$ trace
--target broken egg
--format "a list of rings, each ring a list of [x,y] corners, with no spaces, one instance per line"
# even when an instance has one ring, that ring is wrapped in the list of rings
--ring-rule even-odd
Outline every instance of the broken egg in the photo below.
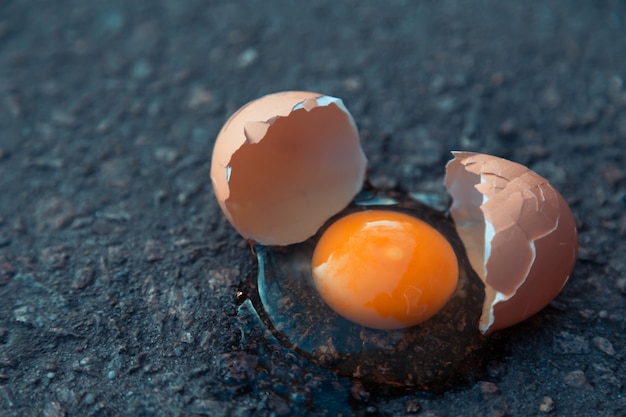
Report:
[[[211,177],[216,198],[228,220],[245,238],[267,245],[286,245],[303,241],[316,233],[326,220],[347,206],[362,187],[365,176],[366,162],[354,120],[340,99],[312,92],[290,91],[268,95],[247,104],[231,116],[219,133],[213,149]]]
[[[366,162],[354,120],[340,99],[316,93],[295,91],[271,94],[245,105],[230,118],[219,133],[213,150],[211,177],[216,198],[229,222],[254,246],[259,272],[247,293],[250,307],[282,344],[343,375],[398,386],[431,390],[450,386],[458,375],[470,373],[481,361],[479,353],[486,342],[484,335],[519,323],[542,309],[557,296],[573,270],[577,251],[577,233],[573,214],[562,196],[545,179],[519,164],[489,155],[453,151],[454,159],[447,164],[445,185],[453,204],[435,208],[409,194],[372,189],[365,181]]]
[[[454,201],[450,210],[473,267],[485,284],[486,297],[480,324],[481,331],[486,333],[512,326],[538,312],[556,297],[567,281],[573,269],[577,254],[577,231],[574,217],[567,203],[548,181],[524,166],[495,156],[466,152],[453,152],[454,159],[447,164],[446,186]]]

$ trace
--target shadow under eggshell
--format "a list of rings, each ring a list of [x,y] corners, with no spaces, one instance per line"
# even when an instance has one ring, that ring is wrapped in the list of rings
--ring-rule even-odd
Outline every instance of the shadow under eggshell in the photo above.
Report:
[[[348,205],[361,188],[365,177],[366,159],[361,147],[355,122],[340,99],[315,93],[293,91],[268,95],[245,105],[228,120],[217,137],[213,153],[211,175],[215,194],[226,217],[242,236],[262,244],[285,245],[303,241],[316,233],[326,220]]]
[[[447,166],[446,186],[453,198],[451,212],[473,267],[486,284],[486,297],[479,329],[486,333],[514,325],[536,313],[552,301],[558,294],[567,281],[575,263],[577,252],[577,233],[574,217],[568,205],[561,195],[543,178],[522,165],[495,156],[466,152],[452,152],[455,157]]]

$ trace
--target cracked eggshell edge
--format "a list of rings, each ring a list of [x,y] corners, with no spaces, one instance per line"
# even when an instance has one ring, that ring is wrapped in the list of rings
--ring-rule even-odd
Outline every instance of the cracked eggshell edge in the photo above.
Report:
[[[566,201],[545,179],[522,165],[494,156],[468,152],[452,152],[454,159],[448,162],[446,169],[446,186],[453,199],[450,211],[473,268],[485,284],[486,297],[479,327],[483,333],[488,333],[517,324],[539,311],[555,298],[568,280],[576,260],[578,243],[575,219]]]
[[[341,99],[317,93],[300,91],[287,91],[264,96],[245,105],[229,118],[218,135],[213,149],[211,176],[214,191],[220,207],[229,221],[245,238],[268,245],[286,245],[303,241],[317,232],[326,220],[349,204],[362,187],[364,181],[367,161],[361,147],[356,124]],[[266,186],[267,199],[261,192]],[[279,170],[281,164],[285,169]]]

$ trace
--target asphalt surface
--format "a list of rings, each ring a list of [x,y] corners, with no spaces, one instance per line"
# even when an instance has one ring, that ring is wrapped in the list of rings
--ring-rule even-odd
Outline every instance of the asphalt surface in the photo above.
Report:
[[[626,3],[622,1],[389,1],[385,2],[341,1],[161,1],[3,0],[0,11],[0,416],[296,416],[313,415],[406,416],[625,416],[626,336]],[[443,393],[398,392],[335,374],[275,341],[245,302],[256,265],[249,247],[222,216],[211,189],[209,167],[213,141],[228,115],[246,102],[270,92],[295,89],[316,91],[342,98],[358,124],[369,163],[368,177],[375,186],[413,192],[440,191],[449,150],[469,150],[502,156],[524,164],[549,179],[570,203],[579,225],[581,252],[569,283],[553,303],[528,321],[494,335],[479,370]]]

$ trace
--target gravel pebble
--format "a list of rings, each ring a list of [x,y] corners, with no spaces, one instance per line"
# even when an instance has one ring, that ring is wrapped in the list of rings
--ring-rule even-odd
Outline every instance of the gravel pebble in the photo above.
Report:
[[[50,229],[55,230],[59,230],[63,229],[70,224],[76,214],[72,203],[64,199],[57,197],[53,197],[39,202],[35,210],[35,215],[38,229],[41,230]]]
[[[556,407],[554,401],[551,397],[547,396],[545,396],[542,401],[539,407],[539,411],[543,412],[544,413],[549,413],[555,410]]]
[[[420,402],[417,400],[414,399],[407,401],[405,406],[405,410],[407,414],[415,414],[419,412],[421,407]]]
[[[87,393],[84,398],[83,400],[85,404],[89,405],[93,405],[95,403],[96,399],[95,395],[92,393]]]
[[[54,271],[62,269],[66,266],[68,259],[70,255],[70,251],[65,247],[61,245],[56,246],[48,247],[42,250],[40,256],[40,260],[49,271]]]
[[[605,338],[600,336],[596,336],[595,338],[594,336],[593,342],[594,346],[609,356],[614,357],[616,356],[616,352],[612,344],[609,340]]]
[[[84,267],[77,270],[74,276],[71,286],[75,289],[83,289],[90,285],[94,282],[95,272],[94,268],[88,267]]]
[[[592,387],[586,378],[585,373],[581,370],[576,370],[568,373],[564,376],[564,382],[569,386],[575,388],[587,390],[592,390]]]
[[[370,393],[366,390],[360,381],[355,381],[352,385],[351,389],[350,390],[351,397],[358,401],[363,402],[368,402],[370,397]]]
[[[161,242],[157,240],[152,239],[148,239],[145,244],[144,251],[145,258],[149,262],[153,262],[161,260],[165,257],[167,250],[166,246]]]
[[[179,153],[176,149],[168,147],[160,147],[155,150],[154,156],[157,160],[162,163],[169,166],[176,162],[179,157]]]
[[[555,353],[564,354],[584,354],[589,353],[590,348],[588,340],[585,337],[576,335],[565,331],[563,331],[554,337],[553,342],[553,348]]]
[[[494,395],[500,394],[500,389],[495,383],[486,381],[484,381],[480,383],[480,387],[481,393],[484,397],[488,397]]]
[[[46,417],[64,417],[67,415],[66,411],[60,403],[56,401],[52,401],[52,402],[47,403],[43,411],[43,416]]]

